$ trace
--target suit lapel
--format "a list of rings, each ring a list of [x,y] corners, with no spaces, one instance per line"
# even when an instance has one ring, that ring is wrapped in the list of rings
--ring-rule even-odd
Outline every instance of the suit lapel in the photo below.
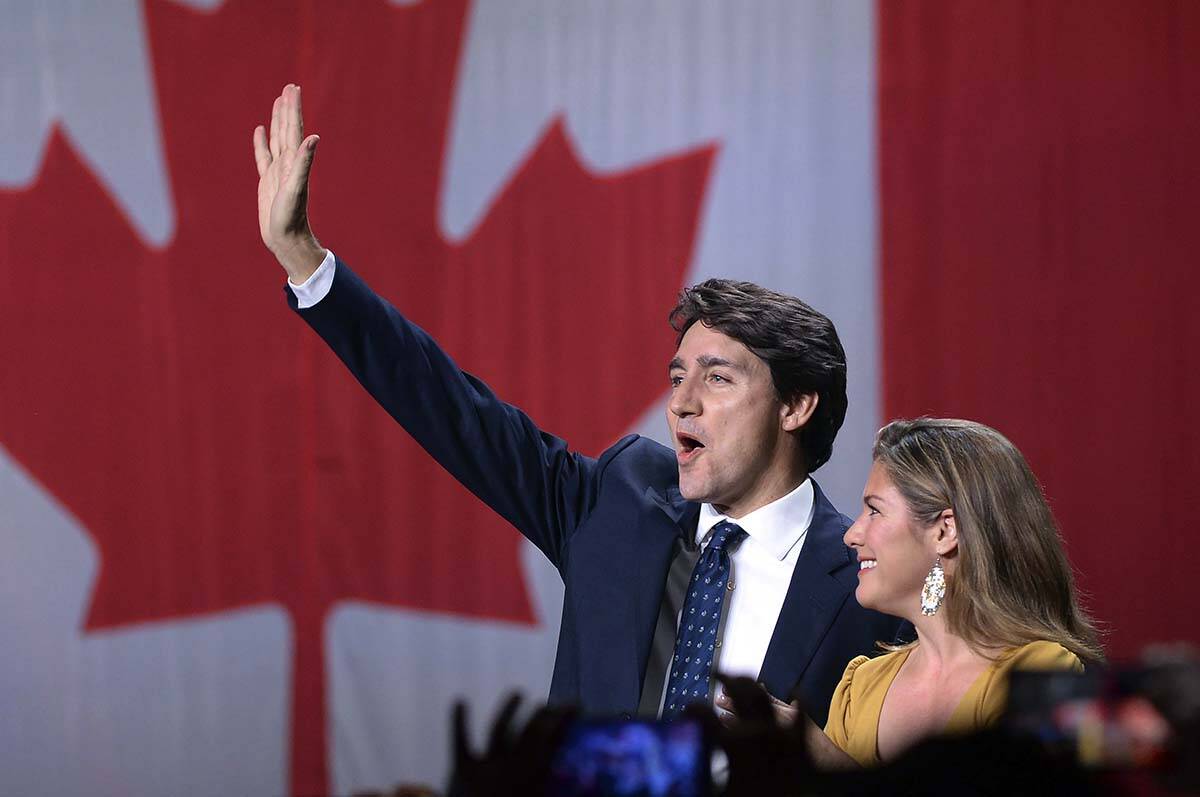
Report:
[[[666,577],[678,538],[676,522],[662,510],[659,501],[644,502],[635,516],[626,509],[599,521],[599,533],[579,533],[573,541],[572,562],[581,563],[572,573],[570,594],[575,602],[575,612],[588,615],[587,633],[579,638],[580,699],[589,711],[604,714],[632,713],[637,710]],[[674,513],[683,518],[684,511]],[[668,508],[675,509],[663,498]]]
[[[774,696],[786,699],[804,673],[826,632],[853,588],[853,582],[845,577],[852,556],[841,540],[848,524],[823,494],[814,479],[814,514],[799,557],[770,643],[758,678]]]
[[[652,487],[647,487],[645,493],[647,498],[663,512],[677,528],[688,544],[692,544],[700,510],[700,504],[686,500],[681,495],[677,487],[671,486],[661,493]]]
[[[648,524],[639,530],[639,554],[631,563],[635,568],[637,583],[635,588],[631,590],[633,615],[630,619],[634,633],[624,633],[623,639],[631,641],[635,646],[631,660],[636,662],[637,686],[636,694],[639,700],[670,569],[677,550],[677,543],[681,538],[687,546],[694,545],[694,536],[701,505],[683,499],[676,487],[670,486],[662,493],[648,486],[644,494],[652,506],[648,508]]]

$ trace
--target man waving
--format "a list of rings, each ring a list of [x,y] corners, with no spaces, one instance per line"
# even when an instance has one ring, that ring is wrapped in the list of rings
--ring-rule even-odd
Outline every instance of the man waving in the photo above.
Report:
[[[438,463],[542,550],[559,571],[565,584],[563,615],[550,699],[596,713],[672,717],[690,702],[712,700],[716,669],[757,678],[776,698],[799,697],[817,724],[823,724],[833,689],[849,659],[897,636],[901,621],[862,608],[854,601],[858,564],[841,539],[850,522],[826,498],[810,474],[827,461],[846,412],[846,367],[843,349],[831,321],[799,300],[744,282],[710,280],[685,291],[671,316],[678,349],[666,368],[672,392],[667,414],[674,450],[637,435],[626,436],[596,458],[580,455],[456,365],[436,344],[314,238],[307,215],[307,186],[318,137],[304,137],[299,88],[289,84],[275,102],[269,129],[254,130],[260,230],[264,242],[288,274],[288,301],[379,403]]]

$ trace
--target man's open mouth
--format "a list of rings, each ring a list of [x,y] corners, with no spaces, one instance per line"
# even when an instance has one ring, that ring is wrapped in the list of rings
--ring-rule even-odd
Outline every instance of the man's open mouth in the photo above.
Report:
[[[686,433],[677,433],[676,438],[679,445],[678,458],[681,463],[690,460],[706,447],[700,440]]]

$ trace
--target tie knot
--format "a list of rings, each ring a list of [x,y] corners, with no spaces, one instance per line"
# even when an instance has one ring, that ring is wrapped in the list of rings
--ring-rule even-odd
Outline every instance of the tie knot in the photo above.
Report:
[[[720,552],[730,546],[735,545],[743,539],[747,533],[737,525],[724,520],[713,527],[712,537],[708,546],[707,551]]]

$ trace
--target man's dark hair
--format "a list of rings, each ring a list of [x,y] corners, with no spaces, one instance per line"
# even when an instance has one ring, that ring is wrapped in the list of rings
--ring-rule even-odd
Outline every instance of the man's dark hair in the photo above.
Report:
[[[844,420],[847,408],[845,354],[833,323],[825,316],[797,298],[772,291],[750,282],[721,279],[710,279],[681,292],[678,303],[669,316],[670,324],[678,333],[676,345],[680,344],[688,329],[698,321],[740,342],[769,365],[774,386],[781,401],[789,401],[802,394],[817,393],[818,401],[815,411],[799,434],[807,471],[814,472],[830,458],[834,439]]]

